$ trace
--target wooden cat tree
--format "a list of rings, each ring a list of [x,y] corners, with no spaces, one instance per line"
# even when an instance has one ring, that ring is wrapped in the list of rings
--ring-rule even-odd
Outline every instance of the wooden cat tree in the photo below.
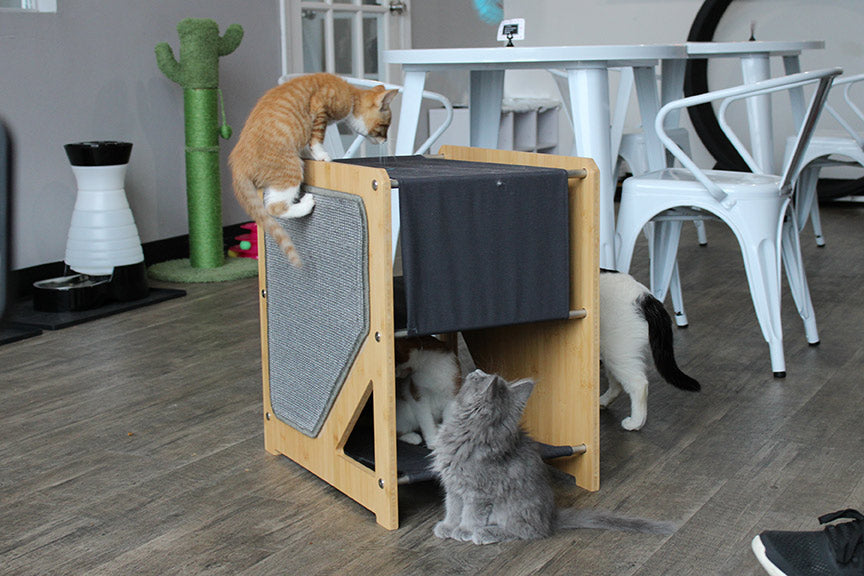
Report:
[[[297,274],[272,241],[259,230],[259,267],[265,447],[268,452],[287,456],[373,512],[379,524],[388,529],[398,528],[398,472],[395,424],[394,329],[394,286],[391,241],[391,179],[384,169],[345,164],[308,161],[305,168],[305,186],[316,195],[316,209],[309,219],[283,221],[303,254],[309,286],[285,288],[294,281],[285,275]],[[461,332],[478,368],[512,379],[531,376],[538,382],[525,412],[524,427],[538,440],[547,444],[581,446],[583,453],[554,461],[556,466],[574,476],[578,485],[590,491],[599,489],[598,238],[597,234],[598,170],[591,159],[445,146],[439,152],[444,159],[561,168],[569,172],[570,318]],[[365,465],[346,453],[346,444],[371,397],[374,464]],[[305,367],[312,375],[299,382],[285,346],[316,349],[329,346],[328,359],[345,353],[346,365]],[[333,283],[344,284],[345,290],[335,290],[332,314],[306,319],[306,307],[328,306],[320,292]],[[314,247],[305,235],[318,225],[327,227]],[[312,414],[285,397],[311,398]],[[326,323],[320,343],[307,330]],[[340,233],[348,236],[334,239],[335,250],[328,254],[327,239]],[[304,293],[315,293],[314,304],[304,305]],[[313,262],[335,269],[315,272]],[[334,332],[345,341],[332,343]],[[360,224],[354,233],[352,220]],[[292,321],[303,329],[291,328]]]

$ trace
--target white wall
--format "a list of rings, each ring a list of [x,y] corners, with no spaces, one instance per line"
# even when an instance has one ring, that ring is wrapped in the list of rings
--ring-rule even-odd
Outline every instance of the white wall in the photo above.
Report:
[[[16,175],[12,212],[12,265],[14,269],[63,260],[67,233],[77,189],[63,149],[65,143],[92,140],[125,140],[134,143],[125,189],[143,242],[187,234],[182,88],[165,77],[157,67],[153,47],[166,40],[179,58],[178,22],[186,17],[211,18],[219,24],[221,33],[231,23],[242,24],[246,35],[235,52],[220,59],[220,80],[229,124],[234,128],[234,138],[221,141],[223,216],[225,225],[249,220],[233,198],[226,159],[256,99],[275,83],[280,73],[278,1],[240,2],[229,0],[60,0],[57,14],[0,13],[0,117],[10,130],[15,143]]]
[[[460,48],[497,46],[497,26],[487,24],[480,19],[473,7],[473,0],[414,0],[411,6],[411,31],[413,48]],[[445,94],[455,106],[468,105],[468,72],[455,71],[451,72],[433,72],[428,75],[425,89]]]
[[[129,140],[134,145],[125,187],[143,242],[187,234],[182,89],[157,70],[153,47],[164,40],[178,51],[176,24],[186,16],[216,19],[221,29],[239,22],[247,32],[238,50],[220,60],[220,83],[234,137],[221,143],[223,224],[234,224],[248,219],[233,199],[226,159],[253,104],[280,76],[278,0],[243,2],[232,0],[60,0],[57,14],[0,13],[0,118],[10,127],[16,146],[17,185],[13,193],[13,269],[62,260],[75,196],[75,183],[62,147],[66,143],[87,140]],[[701,0],[504,0],[505,16],[527,18],[526,45],[598,43],[673,42],[685,39]],[[829,49],[803,55],[804,68],[841,64],[850,72],[864,72],[864,7],[861,0],[737,0],[728,8],[717,37],[745,39],[755,13],[759,39],[825,38]],[[470,0],[414,0],[410,6],[414,47],[496,46],[495,29],[477,19]],[[557,96],[554,85],[542,72],[529,82],[519,78],[527,72],[508,74],[506,88],[510,96]],[[449,96],[456,104],[467,103],[467,75],[432,75],[427,86]],[[736,70],[711,65],[711,84],[719,86]],[[573,138],[564,124],[560,139]]]

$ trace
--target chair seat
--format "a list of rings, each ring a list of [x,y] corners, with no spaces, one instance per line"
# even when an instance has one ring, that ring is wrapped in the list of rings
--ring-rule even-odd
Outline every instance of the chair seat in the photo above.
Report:
[[[828,155],[839,154],[859,158],[864,152],[860,146],[852,138],[846,137],[842,137],[814,136],[810,141],[806,150],[806,157],[813,158]],[[794,146],[794,138],[787,139],[787,146]]]
[[[641,194],[652,193],[677,196],[683,201],[682,193],[692,193],[700,196],[709,194],[704,187],[689,170],[682,168],[665,168],[629,178],[624,181],[622,193],[626,193],[629,188],[638,186]],[[745,172],[714,170],[704,170],[705,174],[731,197],[739,195],[748,197],[757,196],[779,196],[778,187],[781,177],[776,175],[756,174]]]

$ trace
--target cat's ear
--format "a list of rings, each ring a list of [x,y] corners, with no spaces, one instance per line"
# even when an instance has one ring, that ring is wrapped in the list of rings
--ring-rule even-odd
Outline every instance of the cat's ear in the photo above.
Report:
[[[379,96],[379,110],[383,111],[388,110],[392,101],[398,93],[398,89],[391,89],[393,90],[388,90]]]
[[[515,399],[523,409],[526,404],[535,384],[531,379],[521,379],[510,384],[510,389]]]
[[[483,373],[478,370],[482,376],[482,380],[480,383],[479,389],[485,394],[490,394],[494,393],[495,387],[501,384],[497,381],[501,380],[500,377],[494,374],[487,374]],[[503,384],[503,381],[500,383]]]

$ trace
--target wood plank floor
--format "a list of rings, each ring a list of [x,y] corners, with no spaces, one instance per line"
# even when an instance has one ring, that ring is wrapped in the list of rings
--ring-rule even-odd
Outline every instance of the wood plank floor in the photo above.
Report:
[[[763,528],[816,529],[816,515],[851,506],[864,509],[864,208],[829,206],[822,211],[828,247],[816,249],[808,227],[803,236],[806,264],[822,339],[820,347],[808,346],[788,292],[783,297],[788,378],[773,379],[766,346],[756,323],[739,253],[730,232],[720,225],[708,224],[709,247],[698,247],[689,225],[682,243],[681,264],[690,328],[675,331],[680,366],[703,383],[703,393],[689,394],[671,388],[652,371],[648,422],[641,432],[623,432],[618,423],[630,410],[623,398],[601,417],[601,491],[592,494],[566,486],[556,487],[561,506],[595,507],[676,522],[677,532],[664,536],[594,531],[568,531],[543,541],[479,547],[433,538],[431,528],[443,514],[441,494],[433,482],[400,490],[401,528],[391,533],[375,525],[374,516],[284,457],[268,455],[263,448],[256,281],[184,286],[186,297],[0,347],[0,575],[137,574],[356,574],[745,575],[762,573],[749,549],[749,540]],[[645,245],[636,253],[634,274],[645,282]]]

